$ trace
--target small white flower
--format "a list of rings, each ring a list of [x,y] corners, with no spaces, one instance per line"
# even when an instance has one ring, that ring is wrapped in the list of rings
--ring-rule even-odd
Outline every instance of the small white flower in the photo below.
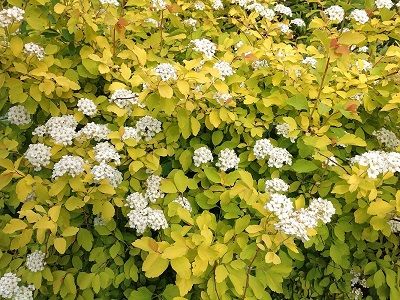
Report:
[[[223,4],[221,0],[214,0],[212,4],[212,8],[215,10],[220,10],[224,8]]]
[[[400,153],[396,152],[372,151],[368,151],[361,155],[357,155],[350,159],[351,164],[358,164],[367,167],[367,171],[368,177],[373,178],[377,178],[379,175],[388,173],[389,172],[393,173],[400,172]]]
[[[218,156],[218,160],[216,164],[216,166],[220,168],[220,170],[224,171],[225,172],[228,170],[233,169],[237,169],[240,161],[239,157],[238,157],[233,149],[226,148],[220,152]]]
[[[203,2],[199,1],[198,1],[194,3],[194,7],[196,10],[200,10],[201,11],[205,9],[205,4]]]
[[[54,164],[52,176],[52,179],[56,179],[66,174],[71,175],[69,176],[75,177],[79,175],[84,172],[84,161],[81,157],[68,155],[64,155],[58,162]]]
[[[268,61],[263,59],[264,60],[256,60],[253,62],[252,63],[252,68],[255,70],[257,70],[268,67],[269,66]]]
[[[204,146],[199,148],[194,151],[193,160],[194,165],[197,167],[198,167],[202,164],[208,163],[213,161],[213,157],[212,152],[206,147]]]
[[[27,255],[26,266],[30,271],[34,272],[38,272],[43,271],[46,264],[46,263],[44,260],[46,255],[44,252],[37,250],[31,253],[32,254]]]
[[[119,6],[119,4],[118,0],[99,0],[102,5],[108,5],[106,4],[110,5]]]
[[[163,0],[151,0],[151,6],[154,10],[158,11],[166,9],[167,6],[165,1]]]
[[[136,192],[131,194],[125,199],[126,203],[125,205],[132,209],[138,209],[140,210],[146,208],[148,205],[148,201],[146,197],[140,193],[138,192]]]
[[[109,100],[109,102],[111,102],[115,103],[118,107],[123,108],[130,108],[131,105],[139,105],[138,94],[125,89],[117,89],[111,96]]]
[[[266,203],[265,208],[274,213],[278,218],[282,220],[290,218],[291,214],[292,214],[294,209],[293,205],[292,200],[284,195],[275,193],[271,194],[271,199]]]
[[[235,72],[229,63],[225,61],[219,61],[214,64],[214,69],[218,70],[220,78],[221,77],[224,81],[225,77],[233,75]]]
[[[231,94],[227,93],[216,92],[213,97],[219,104],[223,105],[230,101],[232,98]]]
[[[278,193],[287,192],[289,188],[289,185],[285,183],[282,179],[276,178],[272,178],[274,179],[268,180],[265,183],[265,190],[266,192],[271,194]]]
[[[95,103],[91,100],[86,98],[80,98],[82,99],[78,100],[77,107],[78,107],[78,111],[82,112],[85,115],[90,116],[94,116],[97,112],[97,107]]]
[[[190,212],[192,211],[192,208],[190,203],[186,197],[182,196],[178,196],[175,200],[172,201],[175,202],[182,206],[182,207]]]
[[[400,146],[400,141],[395,134],[391,131],[384,128],[380,128],[382,129],[376,130],[371,134],[374,135],[377,139],[378,141],[386,147],[390,149],[394,149]]]
[[[162,63],[157,66],[157,67],[153,69],[153,72],[158,75],[161,79],[162,81],[177,80],[177,75],[176,70],[171,64],[167,63]]]
[[[274,8],[274,11],[281,14],[291,17],[292,16],[292,12],[290,8],[291,7],[288,7],[282,4],[276,4]]]
[[[160,26],[159,25],[159,22],[153,18],[148,18],[144,21],[150,24],[155,26],[156,27]]]
[[[144,196],[147,200],[153,203],[156,202],[157,199],[162,198],[166,195],[161,191],[160,185],[161,187],[161,183],[162,177],[155,175],[150,175],[146,181],[146,185],[147,187]]]
[[[7,113],[6,117],[11,124],[18,125],[18,126],[25,125],[29,124],[31,121],[30,115],[29,114],[25,107],[21,105],[18,105],[11,107]]]
[[[47,165],[50,163],[51,151],[50,153],[51,148],[41,143],[36,143],[38,144],[30,144],[25,154],[25,158],[34,166],[34,170],[39,172],[42,168],[42,167]]]
[[[344,17],[344,10],[341,6],[335,5],[333,6],[331,6],[324,11],[325,13],[331,21],[336,22],[338,23],[343,21]]]
[[[11,299],[14,295],[16,291],[18,288],[18,283],[22,280],[15,275],[17,274],[12,273],[8,272],[10,273],[5,273],[0,279],[0,296],[7,299]]]
[[[214,55],[216,51],[216,45],[210,41],[206,39],[202,38],[204,39],[196,39],[191,41],[190,43],[194,45],[193,50],[203,53],[204,56],[208,59],[212,58]]]
[[[309,65],[313,68],[315,69],[316,68],[317,60],[315,58],[311,57],[305,57],[302,62],[304,64]]]
[[[21,22],[24,18],[25,11],[15,6],[13,6],[13,7],[1,10],[0,13],[0,28],[4,28],[10,25],[15,22]]]
[[[96,226],[102,226],[106,225],[106,222],[99,216],[95,216],[95,218],[93,220],[93,225]]]
[[[387,9],[391,9],[393,7],[394,3],[390,0],[375,0],[375,4],[378,9],[387,8]]]
[[[357,22],[361,24],[364,24],[368,22],[369,20],[369,19],[368,15],[366,11],[361,9],[355,9],[351,12],[350,17],[353,19]]]
[[[363,47],[358,48],[358,52],[363,53],[367,53],[369,50],[368,46],[361,46]]]
[[[292,24],[298,27],[305,27],[306,25],[303,19],[299,18],[295,18],[297,19],[294,19],[290,21],[290,25],[292,25]]]
[[[108,136],[111,132],[108,128],[106,124],[97,124],[93,122],[91,122],[87,124],[77,133],[77,137],[84,139],[93,139],[98,142],[102,140],[107,140]]]
[[[280,24],[279,25],[279,26],[281,33],[286,34],[290,32],[290,29],[288,25],[282,23]]]
[[[187,18],[189,19],[185,19],[183,22],[185,25],[193,27],[194,30],[198,22],[197,20],[192,18]]]
[[[392,219],[388,221],[388,223],[390,226],[391,230],[393,233],[397,233],[400,232],[400,220],[396,219]]]
[[[157,133],[161,132],[162,128],[161,129],[162,124],[161,122],[154,118],[150,116],[146,116],[139,119],[139,120],[136,124],[136,129],[139,135],[145,139],[145,141],[148,141],[152,139]]]
[[[93,167],[91,171],[95,182],[98,182],[104,179],[108,180],[108,181],[115,189],[122,182],[123,178],[121,172],[120,172],[116,169],[110,166],[103,162],[99,164],[101,165],[93,166]]]
[[[356,61],[355,66],[356,64],[357,69],[360,71],[366,72],[372,69],[373,64],[365,60],[359,60],[361,61]]]
[[[120,156],[117,151],[113,145],[106,141],[107,142],[102,142],[97,144],[94,148],[95,156],[96,161],[102,163],[102,162],[107,163],[111,161],[114,161],[118,166],[120,163]]]
[[[124,141],[130,138],[134,138],[132,139],[139,141],[141,138],[140,134],[136,128],[134,127],[124,127],[124,133],[122,137],[122,141],[123,139]]]
[[[42,60],[44,57],[45,53],[44,48],[34,43],[31,42],[24,45],[24,53],[28,55],[32,55],[37,57],[38,60]]]

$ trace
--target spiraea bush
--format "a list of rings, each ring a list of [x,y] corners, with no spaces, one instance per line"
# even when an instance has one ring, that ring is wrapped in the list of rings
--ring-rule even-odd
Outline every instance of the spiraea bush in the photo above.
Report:
[[[400,97],[400,5],[390,0],[362,1],[176,0],[1,0],[0,23],[0,107],[1,111],[0,172],[0,297],[7,299],[175,299],[400,299],[400,265],[399,261],[400,203],[399,179],[400,165],[399,115]]]

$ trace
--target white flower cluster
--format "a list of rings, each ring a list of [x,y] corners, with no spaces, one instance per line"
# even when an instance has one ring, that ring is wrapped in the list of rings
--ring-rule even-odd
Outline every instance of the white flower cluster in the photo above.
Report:
[[[45,52],[43,47],[42,47],[37,44],[31,42],[24,45],[24,53],[28,55],[32,55],[37,57],[38,60],[42,60],[44,57]]]
[[[392,149],[396,148],[400,145],[400,141],[397,137],[392,131],[386,129],[386,128],[382,128],[378,130],[376,130],[371,134],[374,135],[377,139],[378,141],[386,147]]]
[[[141,118],[140,118],[135,127],[139,136],[143,138],[147,141],[151,140],[157,133],[161,132],[161,127],[162,123],[156,119],[150,116],[145,116]]]
[[[30,123],[31,119],[29,114],[25,107],[21,105],[17,105],[10,108],[6,115],[7,118],[10,123],[16,125],[20,126],[21,125],[26,125]]]
[[[267,163],[269,167],[273,167],[280,168],[285,164],[292,165],[292,156],[286,149],[273,146],[268,139],[263,139],[256,141],[255,145],[252,151],[258,160],[269,158]]]
[[[278,178],[274,178],[270,180],[267,180],[265,183],[265,190],[266,192],[271,194],[280,193],[284,193],[288,191],[289,187],[289,185],[285,183],[282,179]]]
[[[106,225],[105,221],[99,216],[96,216],[93,220],[93,225],[96,226],[102,226]]]
[[[387,8],[387,9],[391,9],[393,7],[394,3],[390,0],[375,0],[375,4],[378,9]]]
[[[305,27],[306,25],[303,19],[300,18],[296,18],[290,21],[290,25],[292,25],[292,24],[298,27]]]
[[[147,205],[150,202],[154,203],[157,199],[165,197],[164,196],[160,189],[160,186],[162,178],[156,175],[151,175],[146,181],[146,189],[144,194],[137,192],[130,194],[126,199],[126,205],[132,210],[127,214],[128,220],[128,224],[130,228],[136,229],[138,234],[142,234],[148,227],[154,230],[158,230],[168,228],[168,224],[165,218],[163,211],[153,209]]]
[[[118,0],[99,0],[102,5],[106,5],[106,4],[110,5],[119,6],[119,4]]]
[[[92,173],[95,181],[98,182],[104,179],[107,179],[110,184],[111,185],[116,188],[122,181],[123,179],[121,172],[111,166],[103,162],[98,165],[93,167],[91,170]]]
[[[153,18],[148,18],[144,21],[155,26],[156,27],[160,26],[159,25],[159,22]]]
[[[337,166],[338,164],[336,157],[332,156],[331,156],[327,158],[325,162],[326,165],[329,166]]]
[[[223,105],[232,99],[232,98],[231,94],[228,93],[216,92],[213,97],[219,104]]]
[[[255,71],[256,70],[263,68],[270,66],[269,65],[267,61],[267,60],[262,59],[264,60],[256,60],[253,62],[252,63],[252,67]]]
[[[203,54],[206,58],[211,59],[214,55],[216,51],[216,45],[212,42],[204,38],[200,39],[196,39],[191,41],[190,43],[194,45],[193,50],[203,53]]]
[[[220,62],[216,62],[213,67],[219,72],[219,75],[224,81],[225,77],[233,75],[235,73],[231,66],[228,62],[224,61],[218,61]]]
[[[207,147],[203,146],[195,150],[193,156],[193,162],[196,167],[198,167],[202,164],[206,163],[214,161],[213,160],[213,156],[211,150],[210,151]]]
[[[315,58],[311,57],[305,57],[302,61],[303,64],[309,65],[313,68],[315,69],[316,68],[317,60]]]
[[[133,105],[139,105],[139,103],[138,94],[126,89],[116,89],[109,99],[109,102],[114,103],[119,107],[122,108],[128,109]]]
[[[94,148],[95,156],[95,160],[100,163],[107,163],[111,161],[114,161],[116,165],[120,165],[120,156],[117,151],[113,145],[106,141],[107,142],[102,142],[97,144]]]
[[[205,4],[203,2],[199,1],[198,1],[194,3],[194,7],[196,10],[200,10],[201,11],[205,9]]]
[[[361,61],[356,61],[355,66],[356,64],[357,69],[360,71],[366,72],[372,69],[373,64],[365,60],[359,60]]]
[[[34,272],[38,272],[43,271],[46,264],[46,263],[44,260],[46,255],[44,252],[37,250],[27,255],[26,263],[26,267],[31,271]]]
[[[16,276],[16,274],[8,272],[4,274],[0,279],[0,296],[6,299],[19,300],[33,300],[33,295],[34,287],[33,285],[23,286],[18,286],[21,279]]]
[[[127,201],[126,202],[125,206],[127,206],[132,209],[140,210],[146,208],[148,205],[148,200],[142,193],[136,192],[129,195],[128,196],[125,201]]]
[[[274,8],[274,11],[281,14],[291,17],[292,16],[292,12],[290,8],[291,7],[288,7],[282,4],[276,4]]]
[[[351,280],[351,286],[352,290],[351,293],[354,300],[360,300],[363,298],[363,294],[362,290],[364,287],[364,289],[368,288],[366,279],[361,277],[361,274],[352,270],[350,272],[351,275],[352,273],[353,277]]]
[[[51,151],[50,153],[51,148],[41,143],[36,143],[38,144],[30,144],[26,152],[25,153],[25,158],[34,166],[34,170],[39,172],[42,168],[42,166],[46,166],[50,163]]]
[[[392,219],[388,221],[388,223],[391,229],[392,233],[396,233],[400,232],[400,220],[398,219]]]
[[[78,137],[85,139],[93,139],[98,142],[102,140],[107,140],[108,136],[111,132],[105,124],[97,124],[93,122],[89,122],[91,123],[87,123],[77,134],[77,138]]]
[[[278,194],[271,194],[271,199],[266,203],[265,208],[272,212],[277,216],[279,220],[275,225],[276,229],[286,234],[291,235],[304,241],[310,240],[307,233],[308,229],[314,228],[318,225],[318,221],[321,221],[325,224],[330,222],[332,216],[335,212],[335,209],[330,201],[325,200],[321,198],[313,199],[308,208],[302,208],[298,210],[294,210],[292,200],[284,195]]]
[[[190,203],[186,197],[182,196],[178,196],[175,200],[172,201],[177,203],[185,209],[189,211],[190,213],[192,210],[192,208]]]
[[[223,4],[221,0],[214,0],[212,4],[212,8],[215,10],[219,10],[224,8]]]
[[[162,198],[166,195],[162,192],[160,188],[162,177],[156,175],[152,175],[147,178],[146,183],[147,188],[146,189],[144,196],[147,200],[153,203],[156,202],[157,199]]]
[[[90,116],[94,116],[97,112],[97,107],[95,103],[91,100],[86,98],[80,98],[82,99],[78,100],[77,107],[78,107],[78,111],[82,112],[85,115]]]
[[[33,300],[33,291],[35,290],[34,285],[29,285],[27,286],[21,286],[16,289],[12,298],[12,300]]]
[[[220,168],[220,170],[224,171],[225,172],[230,169],[237,169],[240,161],[239,157],[238,157],[233,149],[226,148],[220,152],[218,156],[218,160],[216,164],[216,166]]]
[[[281,33],[286,34],[290,32],[291,31],[289,26],[286,24],[281,23],[280,25],[279,23],[279,28],[281,32]]]
[[[328,16],[329,20],[333,21],[338,23],[343,21],[345,12],[344,13],[344,9],[340,6],[336,5],[332,6],[331,6],[324,11],[324,13]]]
[[[377,178],[380,174],[384,174],[388,172],[394,173],[396,172],[400,172],[400,153],[395,152],[373,151],[368,151],[361,155],[357,155],[349,160],[353,164],[357,163],[362,166],[368,167],[367,170],[368,177],[373,178]]]
[[[294,137],[289,137],[290,129],[290,128],[289,124],[285,123],[280,124],[276,125],[276,128],[277,134],[282,136],[291,140],[291,142],[293,142],[297,139]]]
[[[138,131],[135,127],[124,127],[124,134],[122,136],[122,140],[126,140],[132,138],[138,141],[141,137]]]
[[[363,53],[367,53],[369,50],[368,46],[361,46],[363,47],[358,48],[358,52]]]
[[[0,27],[3,28],[8,26],[15,22],[19,22],[23,20],[24,18],[25,11],[15,6],[12,6],[14,7],[4,9],[0,11]]]
[[[165,1],[163,0],[151,0],[151,6],[154,10],[158,11],[166,9],[167,6]]]
[[[73,115],[66,115],[58,117],[52,117],[47,121],[45,125],[36,128],[33,133],[35,135],[42,136],[46,134],[50,136],[54,141],[55,144],[70,145],[72,144],[73,140],[77,135],[76,131],[75,131],[78,124]]]
[[[265,18],[270,21],[275,17],[275,11],[266,7],[262,4],[255,1],[250,1],[249,4],[242,5],[242,4],[239,0],[239,5],[243,7],[248,11],[254,11],[258,13],[261,17]]]
[[[361,24],[364,24],[368,22],[369,20],[369,19],[368,15],[366,11],[362,9],[355,9],[351,12],[350,17],[353,19],[357,22]]]
[[[157,66],[157,67],[153,69],[154,73],[155,73],[160,77],[162,81],[175,80],[177,80],[177,73],[175,68],[169,63],[162,63]]]
[[[164,214],[162,210],[157,210],[150,207],[145,208],[140,210],[134,209],[130,211],[127,215],[128,219],[128,226],[131,228],[136,230],[138,234],[143,234],[146,229],[149,228],[156,231],[157,230],[164,229],[168,228],[168,224]]]
[[[185,25],[193,27],[193,29],[195,28],[197,24],[197,20],[192,18],[189,18],[183,21],[183,22]]]
[[[5,273],[0,279],[0,296],[4,298],[8,299],[12,298],[15,292],[18,288],[18,283],[22,280],[13,273]]]
[[[84,160],[80,157],[78,156],[64,155],[58,162],[54,164],[52,175],[52,179],[56,179],[66,174],[71,175],[69,176],[75,177],[82,173],[84,170]]]

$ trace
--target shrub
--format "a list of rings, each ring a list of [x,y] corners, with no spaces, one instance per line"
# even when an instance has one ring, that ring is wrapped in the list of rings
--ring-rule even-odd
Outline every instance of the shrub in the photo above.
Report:
[[[399,127],[399,9],[390,1],[289,1],[285,4],[269,1],[232,1],[96,0],[7,0],[0,14],[1,54],[0,92],[1,98],[0,186],[2,214],[0,220],[0,296],[9,299],[253,299],[400,299],[399,266],[400,197],[398,175],[400,168],[400,142],[396,134]]]

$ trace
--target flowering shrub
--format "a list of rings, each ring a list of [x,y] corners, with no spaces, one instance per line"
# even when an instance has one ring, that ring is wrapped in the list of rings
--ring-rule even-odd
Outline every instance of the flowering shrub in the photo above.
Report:
[[[0,85],[1,104],[0,179],[0,296],[5,299],[345,299],[400,299],[399,274],[400,193],[399,189],[400,155],[399,125],[400,88],[399,5],[389,0],[363,1],[301,1],[209,0],[205,1],[167,0],[4,0],[0,13],[1,62]]]

